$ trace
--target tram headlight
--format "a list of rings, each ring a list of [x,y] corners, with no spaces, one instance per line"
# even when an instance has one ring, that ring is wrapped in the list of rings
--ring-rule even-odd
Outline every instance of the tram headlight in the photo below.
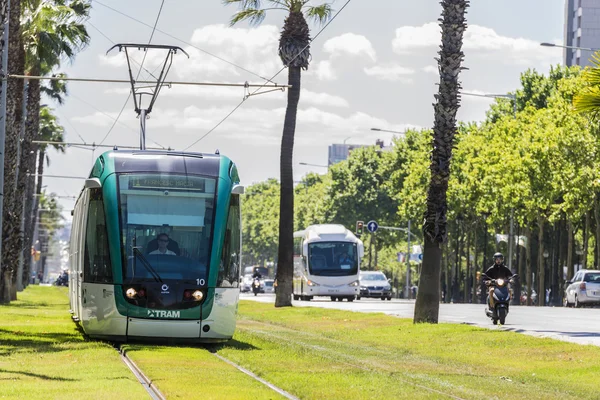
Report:
[[[134,288],[130,288],[126,290],[126,296],[130,299],[134,299],[136,297],[137,293],[137,292]]]
[[[309,286],[320,286],[319,284],[313,281],[309,280],[307,282],[308,287]]]
[[[199,290],[195,290],[192,294],[192,297],[197,301],[201,301],[203,298],[203,292]]]
[[[360,284],[358,280],[356,280],[352,282],[349,285],[349,286],[354,287],[358,287]]]

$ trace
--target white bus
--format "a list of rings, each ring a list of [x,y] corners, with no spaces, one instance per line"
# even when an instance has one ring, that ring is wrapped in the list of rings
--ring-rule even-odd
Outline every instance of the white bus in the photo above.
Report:
[[[310,300],[315,296],[328,296],[333,301],[341,301],[345,298],[349,301],[353,301],[360,293],[359,275],[360,271],[360,260],[364,253],[364,247],[362,241],[342,225],[324,224],[322,225],[312,225],[303,230],[294,233],[294,269],[293,296],[294,300]]]

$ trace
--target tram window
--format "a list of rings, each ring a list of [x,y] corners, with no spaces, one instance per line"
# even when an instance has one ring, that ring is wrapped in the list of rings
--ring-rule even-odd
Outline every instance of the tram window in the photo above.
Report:
[[[107,234],[102,192],[100,188],[90,189],[88,213],[85,241],[84,270],[84,281],[94,283],[112,283],[113,279],[112,268],[109,253],[108,239]]]
[[[239,283],[238,281],[239,273],[241,244],[240,237],[241,228],[240,213],[240,206],[239,195],[231,195],[227,224],[223,246],[222,257],[220,265],[217,286],[230,287],[237,287]]]

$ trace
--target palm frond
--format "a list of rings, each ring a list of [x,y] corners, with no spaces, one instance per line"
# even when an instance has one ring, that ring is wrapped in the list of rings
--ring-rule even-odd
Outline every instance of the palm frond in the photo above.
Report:
[[[596,86],[590,86],[580,93],[575,96],[573,100],[573,104],[576,111],[582,113],[590,113],[594,118],[598,118],[600,115],[600,87]]]
[[[266,15],[266,10],[257,9],[251,8],[253,9],[246,9],[234,14],[230,22],[231,27],[232,26],[241,21],[248,20],[250,25],[256,26],[260,24],[264,19]]]
[[[325,3],[318,6],[311,6],[306,8],[305,14],[308,19],[312,21],[321,25],[325,24],[332,16],[333,10],[330,4]]]
[[[583,78],[585,82],[591,85],[600,85],[600,55],[597,51],[597,53],[592,54],[591,61],[595,66],[591,68],[586,69],[583,74]]]

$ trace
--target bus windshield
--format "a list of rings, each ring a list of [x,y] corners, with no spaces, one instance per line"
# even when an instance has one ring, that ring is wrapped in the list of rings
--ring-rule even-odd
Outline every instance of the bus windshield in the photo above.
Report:
[[[308,244],[309,250],[309,274],[323,276],[338,276],[355,275],[358,271],[358,266],[357,247],[356,243],[344,242],[317,242]]]
[[[147,173],[143,174],[121,174],[118,179],[119,187],[121,239],[125,282],[173,280],[205,285],[208,274],[210,248],[216,179],[210,178],[160,173]]]

